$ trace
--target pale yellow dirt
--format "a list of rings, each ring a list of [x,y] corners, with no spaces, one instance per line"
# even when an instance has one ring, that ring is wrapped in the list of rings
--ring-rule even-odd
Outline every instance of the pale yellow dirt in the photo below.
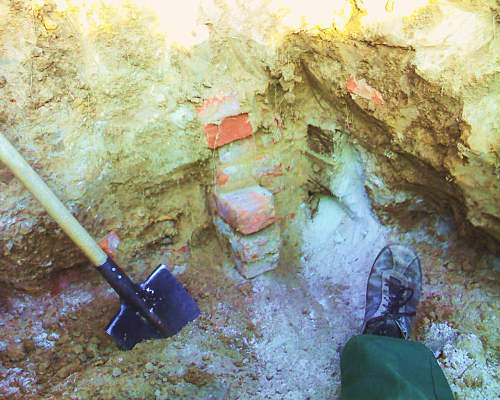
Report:
[[[387,240],[413,244],[421,254],[425,265],[424,301],[416,329],[419,340],[433,323],[446,322],[462,336],[445,350],[440,360],[459,400],[498,397],[498,269],[500,218],[498,103],[498,14],[496,1],[434,1],[412,12],[398,11],[404,2],[347,0],[332,5],[316,0],[302,6],[291,1],[187,0],[175,11],[158,1],[93,2],[5,0],[0,3],[0,127],[96,239],[114,230],[121,239],[117,260],[139,281],[160,262],[168,262],[203,308],[203,317],[174,338],[144,343],[129,353],[119,352],[102,330],[116,310],[116,298],[65,236],[6,169],[0,169],[0,398],[152,399],[335,399],[339,392],[339,351],[350,335],[358,333],[366,273],[372,257]],[[253,170],[266,158],[280,164],[285,175],[259,184],[273,188],[283,243],[279,269],[247,283],[235,272],[226,247],[218,239],[212,224],[210,201],[214,186],[218,153],[208,149],[196,108],[209,96],[232,95],[239,100],[241,111],[249,113],[254,132],[245,167]],[[315,231],[325,197],[339,213],[327,216],[340,227],[324,237]],[[382,96],[382,105],[348,91],[349,78],[362,79]],[[365,257],[352,265],[345,260],[358,251]],[[474,348],[481,356],[466,358],[468,348]]]

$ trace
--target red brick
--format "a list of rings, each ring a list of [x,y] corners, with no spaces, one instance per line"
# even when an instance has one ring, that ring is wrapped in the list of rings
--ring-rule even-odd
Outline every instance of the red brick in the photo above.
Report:
[[[371,99],[375,104],[379,105],[383,105],[384,103],[381,93],[375,90],[373,94],[372,95]]]
[[[354,77],[351,76],[347,81],[346,83],[346,87],[349,92],[353,93],[357,90],[358,86],[356,81]]]
[[[380,92],[374,88],[369,85],[364,78],[358,81],[355,77],[351,76],[346,83],[346,89],[351,93],[359,96],[367,100],[372,101],[376,105],[383,105],[384,101]]]
[[[241,233],[247,235],[257,232],[270,225],[275,222],[275,211],[272,193],[265,189],[259,186],[254,186],[227,193],[221,193],[216,195],[216,204],[218,213],[232,228]]]
[[[207,139],[208,147],[214,149],[237,140],[243,139],[252,135],[252,128],[250,123],[248,120],[248,114],[246,113],[235,116],[226,117],[219,126],[215,124],[207,124],[205,127],[205,134]]]
[[[218,125],[214,124],[206,124],[204,128],[205,133],[207,140],[209,149],[210,148],[215,149],[215,141],[218,134],[219,129]]]

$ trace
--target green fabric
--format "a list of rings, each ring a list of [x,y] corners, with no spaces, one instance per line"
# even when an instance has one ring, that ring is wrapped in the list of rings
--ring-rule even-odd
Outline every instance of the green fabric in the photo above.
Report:
[[[420,343],[390,337],[369,335],[360,335],[351,338],[344,348],[341,359],[341,364],[342,400],[453,400],[453,396],[443,373],[430,350]]]

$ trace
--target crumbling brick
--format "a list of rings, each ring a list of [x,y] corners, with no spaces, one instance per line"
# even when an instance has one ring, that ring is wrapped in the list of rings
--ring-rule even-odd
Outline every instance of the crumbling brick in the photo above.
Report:
[[[216,182],[218,186],[224,186],[229,180],[230,178],[231,177],[223,172],[218,172],[216,178]]]
[[[218,232],[229,241],[233,254],[236,267],[243,276],[248,279],[254,278],[258,275],[276,268],[279,261],[279,252],[281,243],[279,226],[274,224],[258,232],[251,235],[243,235],[236,232],[220,218],[216,216],[215,223]]]
[[[243,234],[252,234],[272,224],[275,220],[275,211],[274,207],[273,196],[271,192],[259,186],[254,186],[226,193],[220,193],[216,195],[216,205],[218,214],[231,226],[237,231]]]
[[[120,243],[120,239],[117,234],[116,232],[112,231],[111,232],[107,234],[104,238],[99,241],[99,245],[108,256],[112,257],[117,255],[118,248]]]
[[[218,191],[230,192],[245,187],[254,186],[258,184],[252,172],[251,164],[242,163],[238,164],[230,165],[218,168],[216,174],[216,182],[218,187]]]
[[[282,177],[283,175],[283,168],[280,162],[264,157],[256,162],[256,166],[254,172],[255,177],[259,185],[269,190],[274,194],[281,192],[284,188],[284,185]]]
[[[241,261],[236,258],[236,267],[240,274],[247,279],[251,279],[266,272],[270,271],[274,269],[278,266],[279,260],[279,254],[270,254],[264,259],[262,259],[251,262],[245,262]]]
[[[270,176],[277,177],[283,175],[282,165],[278,162],[273,162],[266,159],[260,161],[255,169],[255,174],[258,179],[265,176]]]

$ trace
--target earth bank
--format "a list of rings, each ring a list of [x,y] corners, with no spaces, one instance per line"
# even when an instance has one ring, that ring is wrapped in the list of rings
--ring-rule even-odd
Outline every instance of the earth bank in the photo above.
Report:
[[[3,130],[96,239],[113,232],[121,239],[116,258],[139,281],[160,262],[167,262],[203,308],[203,317],[172,339],[142,343],[130,352],[119,352],[102,330],[116,310],[116,297],[91,269],[85,259],[8,171],[0,167],[0,295],[2,335],[0,342],[0,393],[10,398],[327,399],[339,396],[339,350],[361,325],[366,277],[374,257],[386,242],[401,241],[414,245],[422,257],[426,278],[416,337],[431,344],[446,336],[436,350],[457,398],[478,399],[498,397],[498,242],[500,235],[496,56],[496,2],[434,1],[409,11],[396,2],[345,1],[329,11],[332,16],[322,27],[313,24],[313,16],[289,2],[187,2],[177,25],[155,1],[143,7],[134,2],[34,2],[9,0],[0,4],[0,123]],[[281,243],[278,269],[247,281],[235,270],[230,248],[215,230],[213,196],[233,181],[256,183],[273,193]],[[206,144],[204,107],[213,99],[224,98],[236,114],[248,114],[253,136],[212,151]],[[226,184],[220,180],[225,158],[239,155]],[[300,25],[292,23],[294,13],[304,14]]]

